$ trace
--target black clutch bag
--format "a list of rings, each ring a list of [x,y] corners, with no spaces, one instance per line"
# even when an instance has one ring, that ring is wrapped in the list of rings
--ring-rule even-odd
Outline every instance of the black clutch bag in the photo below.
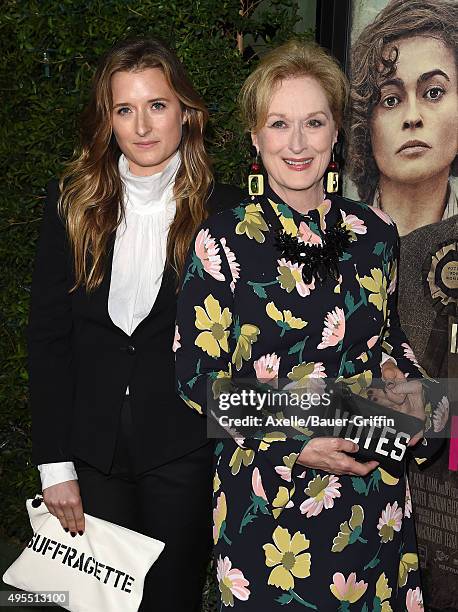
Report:
[[[406,453],[409,441],[424,428],[424,421],[418,418],[397,410],[382,406],[366,398],[354,393],[344,384],[336,384],[332,391],[332,400],[327,408],[323,411],[326,415],[323,427],[318,427],[314,434],[319,436],[340,437],[351,440],[359,445],[358,452],[351,455],[358,461],[365,462],[374,460],[379,462],[380,467],[395,477],[402,477],[406,468]]]

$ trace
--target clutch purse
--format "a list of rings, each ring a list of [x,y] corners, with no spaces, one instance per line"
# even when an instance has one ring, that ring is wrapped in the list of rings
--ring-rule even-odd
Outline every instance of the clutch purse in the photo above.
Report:
[[[410,439],[424,429],[424,421],[418,418],[400,411],[386,407],[352,392],[347,385],[341,383],[333,385],[332,400],[327,408],[320,413],[324,417],[323,426],[318,427],[314,433],[319,436],[340,437],[353,441],[359,445],[359,452],[351,454],[356,460],[364,462],[375,460],[379,462],[380,467],[394,476],[399,478],[404,474],[406,467],[406,453]]]
[[[64,531],[58,519],[49,513],[44,503],[36,498],[27,500],[26,505],[33,531],[33,535],[27,546],[16,561],[3,574],[3,581],[7,584],[29,592],[43,591],[68,592],[68,601],[59,601],[59,606],[74,612],[108,611],[113,612],[134,612],[138,610],[142,597],[145,575],[164,549],[164,543],[118,525],[85,514],[85,533],[76,539]]]

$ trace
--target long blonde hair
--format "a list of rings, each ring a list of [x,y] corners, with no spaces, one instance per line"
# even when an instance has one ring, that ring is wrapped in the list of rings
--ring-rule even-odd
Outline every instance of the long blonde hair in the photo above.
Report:
[[[120,42],[103,57],[94,76],[90,100],[82,116],[80,146],[73,161],[69,163],[60,181],[61,197],[59,203],[59,212],[65,221],[74,261],[75,283],[74,289],[82,285],[89,292],[97,288],[103,279],[106,268],[109,241],[124,216],[123,187],[118,168],[118,160],[121,153],[112,130],[111,120],[112,106],[111,79],[114,73],[120,71],[139,71],[149,68],[161,68],[168,84],[179,100],[186,115],[180,147],[181,163],[174,185],[174,195],[176,202],[176,215],[168,233],[167,259],[180,277],[182,272],[187,251],[195,232],[207,215],[205,204],[212,178],[209,159],[205,150],[203,136],[208,117],[208,112],[203,102],[191,84],[184,68],[174,53],[165,44],[155,39],[143,38]]]

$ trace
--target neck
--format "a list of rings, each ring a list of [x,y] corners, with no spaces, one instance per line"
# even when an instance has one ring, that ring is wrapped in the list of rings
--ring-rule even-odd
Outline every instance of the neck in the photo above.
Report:
[[[269,176],[269,184],[272,190],[290,207],[301,213],[306,213],[311,210],[317,208],[323,201],[323,185],[321,181],[306,189],[300,190],[293,190],[285,188],[274,181]]]
[[[413,184],[406,184],[393,181],[385,176],[381,175],[379,184],[380,198],[379,206],[395,220],[399,234],[403,236],[420,227],[440,221],[442,218],[447,195],[448,181],[448,167],[441,176],[436,175],[423,181]]]

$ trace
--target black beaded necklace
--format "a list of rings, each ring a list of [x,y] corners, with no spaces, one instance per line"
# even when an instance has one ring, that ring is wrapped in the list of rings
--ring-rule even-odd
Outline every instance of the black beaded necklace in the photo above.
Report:
[[[296,236],[292,236],[285,231],[281,223],[270,204],[267,200],[262,207],[270,226],[274,232],[274,246],[279,251],[281,256],[289,261],[302,265],[302,278],[306,284],[310,284],[314,278],[322,283],[328,275],[337,280],[340,274],[338,269],[339,259],[351,244],[351,238],[350,233],[344,224],[340,211],[337,221],[322,234],[322,245],[307,245]]]

